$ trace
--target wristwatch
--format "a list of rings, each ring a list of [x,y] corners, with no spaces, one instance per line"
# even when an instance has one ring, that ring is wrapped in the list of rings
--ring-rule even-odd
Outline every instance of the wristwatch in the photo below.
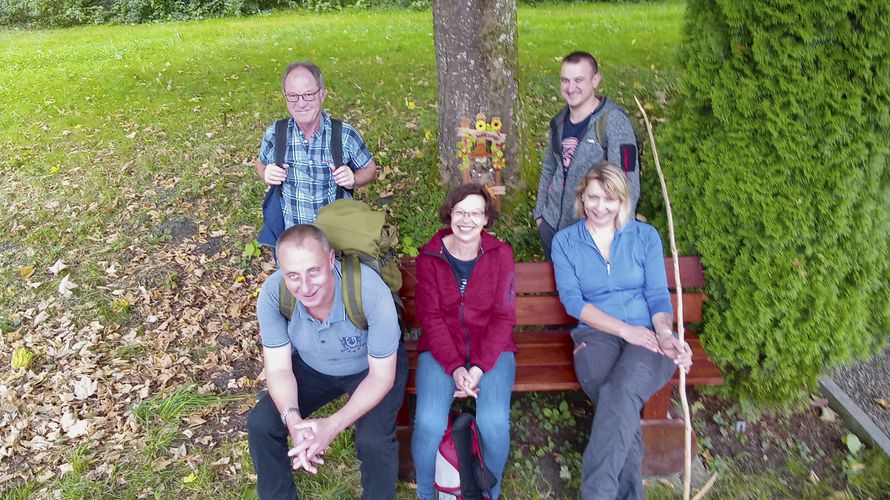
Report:
[[[286,425],[286,420],[287,416],[291,413],[295,413],[299,414],[299,408],[297,407],[288,407],[280,413],[280,417],[282,422]]]

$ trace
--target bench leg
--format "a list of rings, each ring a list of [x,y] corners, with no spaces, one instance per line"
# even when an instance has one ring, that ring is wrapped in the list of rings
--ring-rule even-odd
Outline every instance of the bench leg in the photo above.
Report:
[[[661,420],[644,420],[641,424],[643,447],[643,459],[642,472],[644,477],[666,475],[682,473],[684,468],[685,450],[684,444],[685,432],[685,422],[681,419],[663,419]],[[692,453],[696,453],[697,448],[695,432],[692,434]]]
[[[668,410],[670,403],[671,391],[672,387],[670,385],[666,385],[653,395],[650,398],[643,408],[643,420],[662,420],[668,418]]]
[[[414,481],[414,471],[413,458],[411,452],[411,440],[413,429],[410,407],[413,397],[406,394],[404,400],[403,404],[397,415],[396,425],[397,438],[399,442],[399,470],[398,477],[400,481]]]

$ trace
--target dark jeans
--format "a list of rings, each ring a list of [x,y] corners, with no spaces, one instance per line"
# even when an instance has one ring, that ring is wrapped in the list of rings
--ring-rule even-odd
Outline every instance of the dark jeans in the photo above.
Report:
[[[544,250],[544,254],[546,261],[551,261],[551,252],[552,240],[557,231],[544,220],[541,223],[538,227],[538,231],[542,242],[542,246]]]
[[[581,492],[583,499],[643,499],[643,492],[641,472],[642,452],[640,413],[645,402],[669,380],[677,367],[671,359],[638,346],[632,345],[617,337],[582,325],[572,331],[577,350],[574,356],[575,371],[584,391],[596,407],[589,441],[583,455]]]
[[[398,443],[396,437],[396,416],[404,397],[408,368],[407,356],[404,347],[400,344],[397,354],[397,365],[394,386],[379,404],[355,422],[355,448],[361,464],[363,499],[394,499],[398,470]],[[289,435],[269,394],[265,391],[247,418],[249,447],[257,477],[257,491],[261,499],[298,499],[290,461],[287,456]],[[345,393],[351,395],[366,376],[368,371],[346,376],[332,376],[323,374],[311,368],[295,353],[292,357],[292,366],[298,385],[298,397],[301,416],[306,419],[317,409]]]

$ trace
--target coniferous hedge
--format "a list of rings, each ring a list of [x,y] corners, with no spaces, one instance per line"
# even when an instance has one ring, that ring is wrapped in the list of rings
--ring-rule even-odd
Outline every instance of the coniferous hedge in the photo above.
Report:
[[[827,367],[873,352],[888,339],[890,328],[890,215],[890,154],[890,1],[690,0],[686,12],[685,39],[681,49],[684,79],[672,122],[661,132],[666,166],[681,242],[701,255],[709,284],[706,323],[701,338],[712,357],[722,366],[730,388],[746,403],[786,406],[799,397]]]

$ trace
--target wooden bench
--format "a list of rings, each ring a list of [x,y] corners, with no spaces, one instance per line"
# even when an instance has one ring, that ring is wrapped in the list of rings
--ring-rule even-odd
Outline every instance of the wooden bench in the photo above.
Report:
[[[580,388],[573,367],[573,343],[569,333],[578,322],[566,313],[557,295],[553,270],[550,262],[516,263],[517,322],[513,337],[518,347],[514,392],[575,390]],[[644,474],[666,474],[682,470],[682,421],[668,417],[672,388],[679,384],[679,372],[675,372],[671,380],[646,403],[642,412],[645,453],[644,462]],[[687,326],[686,339],[693,351],[693,366],[686,378],[687,386],[722,384],[723,380],[718,368],[709,359],[699,340],[689,329],[702,322],[702,307],[705,299],[703,270],[698,257],[680,257],[680,266],[684,305],[683,320]],[[403,284],[400,294],[405,306],[404,320],[409,328],[419,328],[414,299],[416,283],[414,260],[403,260],[402,264]],[[403,478],[414,476],[410,458],[411,398],[407,397],[397,420],[401,448],[400,472]],[[415,394],[415,372],[417,364],[416,341],[406,341],[410,367],[407,391],[409,395]],[[665,266],[675,312],[677,308],[672,258],[665,258]],[[681,446],[677,452],[677,437]]]

